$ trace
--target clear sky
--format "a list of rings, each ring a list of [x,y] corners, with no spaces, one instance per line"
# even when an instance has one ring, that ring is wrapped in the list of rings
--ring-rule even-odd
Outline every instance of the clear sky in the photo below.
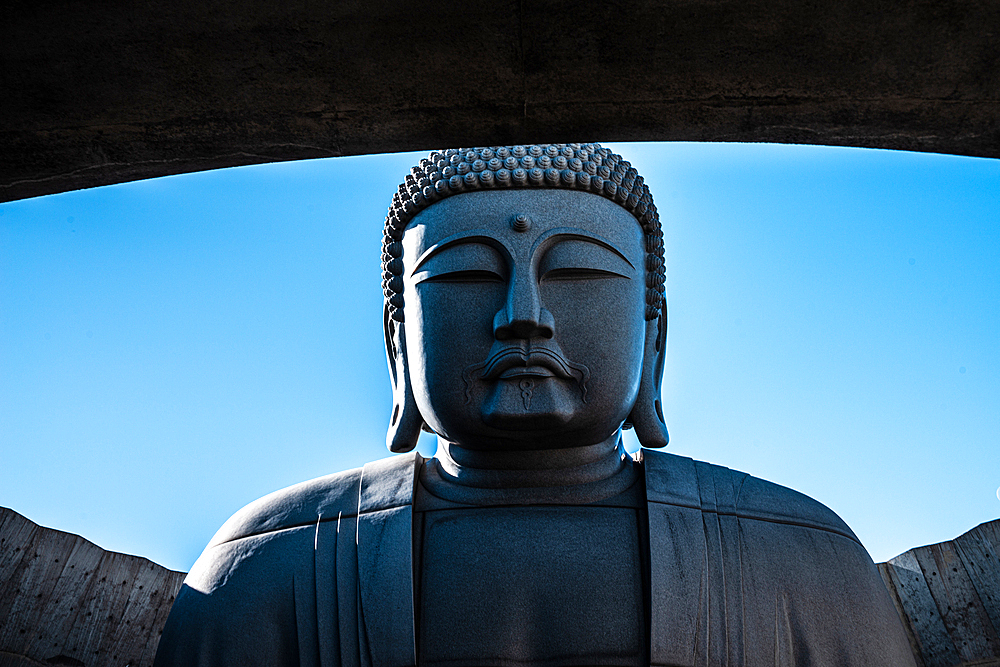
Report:
[[[218,527],[241,506],[277,488],[389,455],[383,443],[391,403],[382,341],[379,255],[383,217],[396,186],[423,153],[285,163],[208,172],[80,191],[0,205],[0,503],[43,525],[77,533],[108,549],[141,555],[174,569],[187,570]],[[634,163],[653,191],[665,227],[670,321],[663,401],[672,439],[669,451],[728,466],[795,488],[829,505],[850,524],[878,562],[917,545],[947,540],[1000,513],[1000,160],[868,150],[794,146],[680,143],[608,145]],[[420,450],[431,455],[435,442],[427,437]]]

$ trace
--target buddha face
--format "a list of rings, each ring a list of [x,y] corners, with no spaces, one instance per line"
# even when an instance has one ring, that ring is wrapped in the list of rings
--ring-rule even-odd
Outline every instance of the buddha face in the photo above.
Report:
[[[505,190],[470,192],[445,199],[420,212],[407,227],[403,239],[405,313],[405,355],[413,396],[426,424],[445,439],[471,449],[532,449],[568,447],[598,443],[614,435],[630,412],[638,392],[648,326],[645,320],[645,258],[643,232],[633,215],[601,196],[573,190]]]

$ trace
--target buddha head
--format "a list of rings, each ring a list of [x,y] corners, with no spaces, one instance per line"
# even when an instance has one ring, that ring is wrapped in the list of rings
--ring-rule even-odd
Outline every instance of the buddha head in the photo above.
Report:
[[[596,144],[554,144],[435,151],[411,171],[395,196],[384,226],[383,271],[385,341],[395,401],[386,442],[393,452],[413,450],[421,429],[432,431],[445,440],[472,450],[548,450],[590,445],[616,437],[622,427],[634,427],[643,447],[662,447],[668,442],[659,393],[665,351],[666,315],[662,234],[656,209],[641,176],[619,156]]]

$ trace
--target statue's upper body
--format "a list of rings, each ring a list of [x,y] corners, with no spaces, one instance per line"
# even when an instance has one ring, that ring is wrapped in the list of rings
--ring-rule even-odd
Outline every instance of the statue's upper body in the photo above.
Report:
[[[591,144],[436,153],[408,178],[387,218],[385,247],[386,341],[395,402],[387,441],[393,452],[412,450],[422,426],[439,434],[439,454],[432,460],[406,454],[292,487],[249,505],[224,525],[191,571],[164,631],[156,665],[261,665],[513,667],[607,665],[913,665],[907,639],[876,569],[853,533],[831,510],[798,493],[729,469],[645,449],[634,460],[621,450],[620,429],[632,425],[645,447],[662,447],[667,439],[659,398],[666,329],[660,222],[643,181],[620,158]]]

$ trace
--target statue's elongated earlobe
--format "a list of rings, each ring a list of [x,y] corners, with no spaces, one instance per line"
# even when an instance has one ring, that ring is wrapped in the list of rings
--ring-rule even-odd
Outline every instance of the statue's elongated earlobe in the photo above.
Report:
[[[647,322],[647,333],[639,392],[635,403],[627,421],[634,427],[637,438],[642,446],[648,448],[662,448],[668,444],[669,436],[663,415],[660,390],[666,350],[667,313],[665,300],[661,306],[659,316],[655,319]]]
[[[405,331],[403,324],[392,319],[386,308],[384,320],[387,358],[393,388],[393,406],[386,438],[386,444],[390,451],[397,453],[405,453],[411,451],[416,447],[423,423],[423,419],[415,402],[406,361],[405,342]]]
[[[417,445],[420,432],[423,426],[423,421],[417,407],[408,383],[405,383],[400,396],[394,390],[394,403],[392,417],[387,433],[386,442],[388,449],[395,453],[404,453],[412,451]]]

